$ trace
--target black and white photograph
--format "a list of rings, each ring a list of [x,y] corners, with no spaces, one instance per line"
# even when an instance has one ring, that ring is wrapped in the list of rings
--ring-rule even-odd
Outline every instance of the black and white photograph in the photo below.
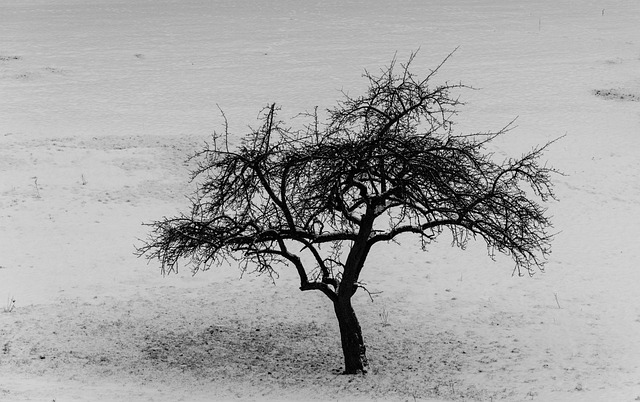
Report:
[[[0,0],[0,401],[160,401],[426,401],[640,402],[640,1],[636,0],[298,0]]]

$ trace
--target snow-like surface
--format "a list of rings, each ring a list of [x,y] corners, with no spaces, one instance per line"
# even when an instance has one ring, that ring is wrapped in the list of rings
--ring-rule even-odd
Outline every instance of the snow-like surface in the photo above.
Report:
[[[0,315],[0,400],[165,400],[254,399],[397,400],[430,399],[628,401],[640,399],[640,158],[640,3],[636,0],[596,1],[335,1],[227,1],[3,0],[0,4],[0,301],[15,297],[15,309]],[[187,271],[162,279],[157,268],[133,256],[134,245],[148,230],[140,224],[184,209],[189,188],[185,157],[223,123],[217,105],[224,110],[234,132],[241,134],[268,102],[279,102],[285,119],[302,111],[333,106],[343,90],[354,95],[365,88],[362,69],[376,70],[387,64],[396,52],[400,61],[420,47],[414,68],[429,71],[457,46],[458,50],[438,75],[439,80],[461,81],[482,90],[464,92],[458,129],[464,132],[497,129],[518,115],[517,129],[494,145],[498,155],[515,155],[566,133],[547,154],[549,162],[567,174],[556,178],[559,201],[549,205],[558,233],[546,271],[531,278],[511,277],[512,263],[502,256],[492,263],[479,243],[464,251],[450,248],[446,237],[423,253],[409,239],[375,252],[363,274],[370,291],[383,291],[372,304],[364,293],[356,298],[373,371],[364,378],[335,375],[342,364],[335,318],[323,295],[297,291],[294,273],[284,271],[275,288],[264,278],[248,276],[239,281],[237,268],[227,267],[193,276]]]

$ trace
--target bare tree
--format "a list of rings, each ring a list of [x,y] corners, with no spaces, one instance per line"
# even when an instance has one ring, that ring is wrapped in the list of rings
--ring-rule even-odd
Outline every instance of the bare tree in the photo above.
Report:
[[[238,261],[244,269],[272,275],[280,264],[293,267],[299,275],[301,291],[319,290],[332,301],[339,325],[346,373],[367,372],[365,341],[350,299],[361,285],[359,279],[371,247],[396,239],[401,234],[412,234],[419,237],[424,248],[444,231],[451,233],[457,246],[464,247],[470,239],[480,238],[485,241],[491,258],[496,251],[512,256],[519,274],[542,269],[552,239],[548,232],[551,224],[544,208],[532,199],[544,201],[554,197],[550,180],[553,169],[539,163],[540,156],[549,143],[517,158],[497,162],[486,146],[489,142],[508,131],[511,125],[492,133],[454,135],[452,121],[461,102],[450,93],[464,85],[445,84],[431,87],[431,82],[442,64],[421,79],[410,71],[413,54],[404,65],[395,60],[378,75],[364,74],[369,83],[368,91],[362,97],[347,96],[327,113],[327,122],[322,124],[317,111],[304,114],[309,124],[296,130],[278,120],[276,104],[266,107],[260,115],[261,127],[251,130],[236,149],[228,149],[228,126],[195,156],[198,164],[192,175],[199,184],[196,194],[191,198],[191,213],[154,222],[151,236],[137,251],[151,259],[159,258],[164,273],[176,270],[179,259],[188,258],[195,273],[232,258]]]

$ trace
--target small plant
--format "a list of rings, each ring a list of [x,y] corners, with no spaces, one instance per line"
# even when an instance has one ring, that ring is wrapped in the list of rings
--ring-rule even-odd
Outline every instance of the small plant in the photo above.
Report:
[[[13,311],[15,307],[15,299],[13,296],[9,296],[7,299],[6,305],[4,306],[3,310],[5,313],[9,313]]]
[[[385,327],[392,325],[388,322],[389,314],[389,313],[383,305],[380,315],[382,322],[382,326]]]

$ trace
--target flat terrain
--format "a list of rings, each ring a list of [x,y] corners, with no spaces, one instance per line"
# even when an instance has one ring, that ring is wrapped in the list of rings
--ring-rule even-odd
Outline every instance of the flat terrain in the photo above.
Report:
[[[4,0],[0,8],[0,401],[75,401],[334,400],[640,401],[640,112],[640,4],[636,0],[598,1],[402,1],[297,2],[219,1]],[[187,157],[224,124],[218,106],[239,138],[268,102],[280,103],[285,120],[308,109],[332,107],[344,91],[352,95],[364,90],[363,69],[376,71],[396,56],[401,61],[420,48],[413,67],[426,73],[458,47],[435,81],[463,82],[480,90],[462,91],[457,130],[462,133],[496,130],[517,117],[516,128],[492,147],[497,156],[520,155],[536,145],[566,135],[545,154],[550,164],[567,174],[555,179],[559,201],[548,204],[558,234],[546,270],[531,277],[512,276],[513,264],[507,257],[488,258],[483,243],[474,244],[464,251],[452,248],[446,236],[423,253],[410,237],[375,251],[362,275],[375,301],[362,292],[355,300],[368,348],[372,372],[365,376],[343,376],[338,328],[330,305],[324,295],[297,290],[295,273],[284,270],[275,282],[225,266],[193,276],[186,265],[177,275],[161,277],[158,264],[136,258],[133,252],[149,229],[141,224],[185,210],[190,190]]]

